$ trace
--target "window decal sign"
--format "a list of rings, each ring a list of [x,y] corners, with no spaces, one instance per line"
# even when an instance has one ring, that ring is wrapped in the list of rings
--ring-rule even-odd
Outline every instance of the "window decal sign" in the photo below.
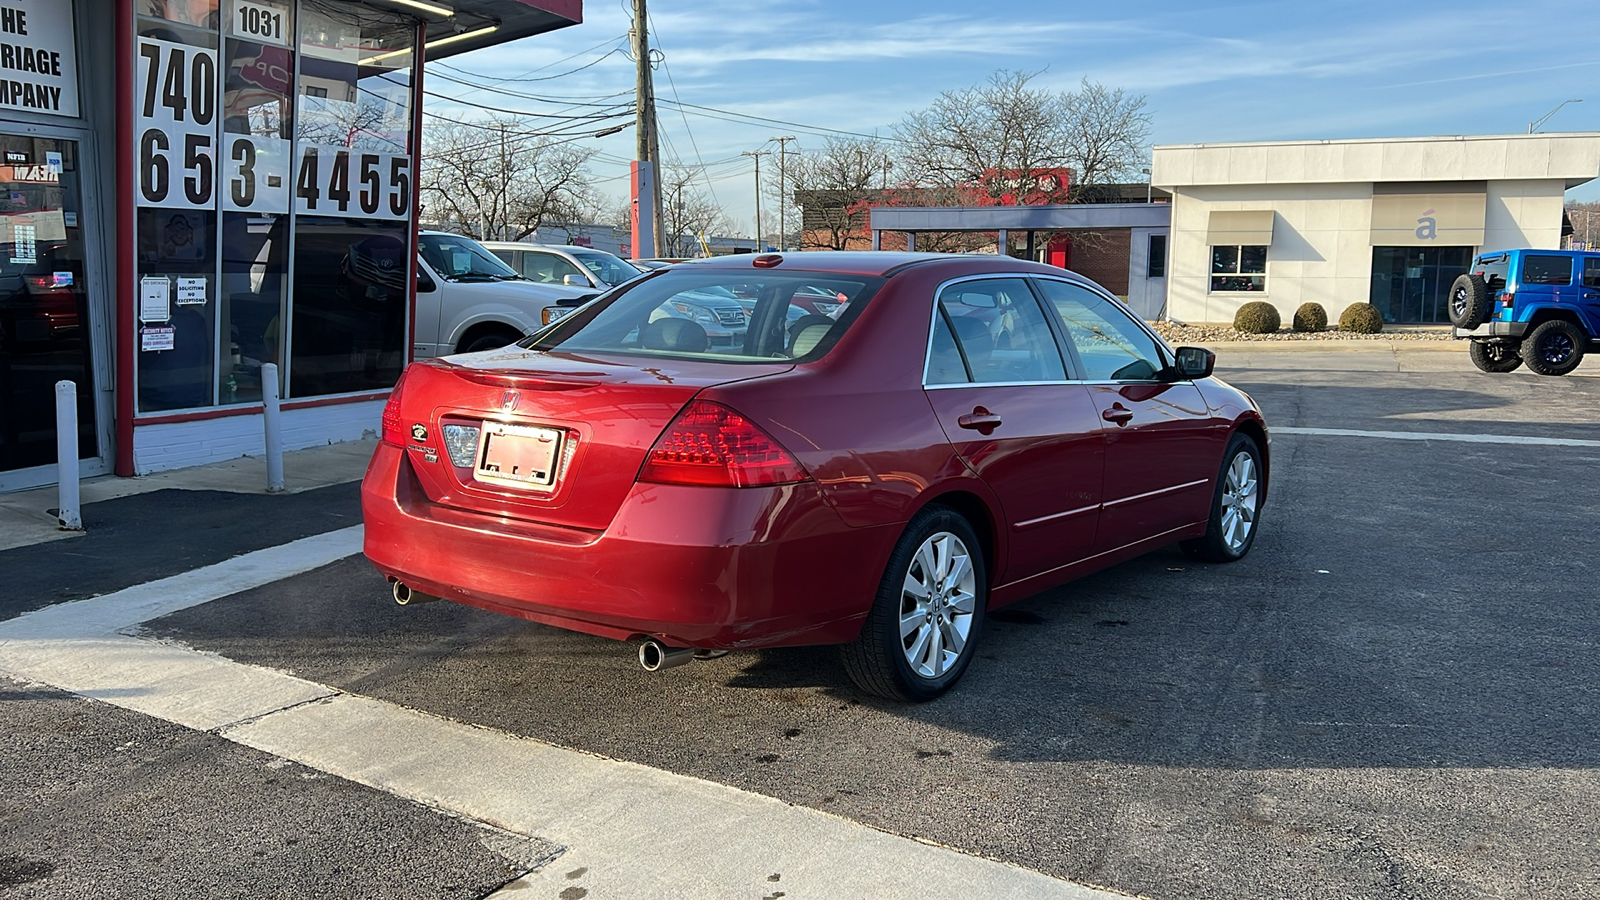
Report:
[[[411,211],[412,179],[409,156],[404,154],[373,152],[351,147],[309,144],[300,147],[294,179],[296,210],[299,214],[394,219],[407,219]]]
[[[73,117],[79,116],[78,87],[72,0],[0,0],[0,107]]]
[[[217,132],[218,88],[217,53],[207,48],[145,38],[139,38],[136,86],[137,140],[136,148],[138,205],[198,209],[214,209],[217,184],[215,142]]]

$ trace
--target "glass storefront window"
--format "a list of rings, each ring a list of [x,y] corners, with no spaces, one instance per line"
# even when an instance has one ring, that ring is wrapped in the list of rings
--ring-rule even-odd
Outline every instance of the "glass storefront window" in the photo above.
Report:
[[[217,266],[217,213],[207,210],[147,208],[137,211],[137,268],[136,300],[139,323],[136,344],[139,412],[150,412],[208,406],[214,402],[213,379],[215,360],[213,303]]]
[[[1373,247],[1372,284],[1369,299],[1382,312],[1386,322],[1411,324],[1448,323],[1448,290],[1456,277],[1467,272],[1472,259],[1472,247]]]
[[[134,0],[139,15],[136,136],[140,323],[135,341],[141,413],[260,401],[262,365],[277,362],[287,397],[388,389],[404,363],[409,312],[407,287],[414,174],[411,169],[415,18],[342,0]]]
[[[290,382],[291,396],[308,396],[391,388],[404,365],[408,322],[409,226],[405,221],[301,216],[296,219]]]
[[[219,0],[136,0],[135,10],[137,14],[188,25],[215,30],[218,26],[220,13]]]

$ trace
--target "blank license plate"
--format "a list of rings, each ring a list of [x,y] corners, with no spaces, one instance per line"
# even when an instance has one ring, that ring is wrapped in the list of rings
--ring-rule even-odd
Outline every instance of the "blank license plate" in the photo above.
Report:
[[[518,485],[548,486],[553,484],[562,446],[563,433],[556,429],[485,422],[483,428],[483,444],[478,457],[477,475],[479,479]]]

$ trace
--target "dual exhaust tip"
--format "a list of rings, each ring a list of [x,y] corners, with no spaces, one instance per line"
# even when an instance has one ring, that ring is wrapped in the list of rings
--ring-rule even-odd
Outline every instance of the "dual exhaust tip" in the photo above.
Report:
[[[726,651],[705,650],[670,647],[653,638],[647,638],[638,647],[638,660],[642,668],[651,673],[684,665],[698,659],[709,659],[725,655]],[[412,606],[439,600],[439,597],[417,591],[401,581],[395,580],[391,582],[392,594],[397,604],[403,606]]]

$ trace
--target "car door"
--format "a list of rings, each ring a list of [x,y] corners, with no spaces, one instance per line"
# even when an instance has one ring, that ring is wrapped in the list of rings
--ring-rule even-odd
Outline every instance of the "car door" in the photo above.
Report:
[[[1037,300],[1022,277],[985,277],[948,283],[937,295],[924,382],[925,392],[947,436],[966,465],[993,490],[1002,505],[1000,527],[1009,546],[1008,563],[997,579],[1002,583],[1030,577],[1093,555],[1099,511],[1105,441],[1094,406],[1083,385],[1069,381],[1060,347]]]
[[[1582,258],[1582,291],[1579,298],[1586,327],[1591,336],[1600,335],[1600,257],[1586,256]]]
[[[1156,339],[1113,300],[1079,283],[1041,277],[1035,281],[1060,325],[1076,368],[1081,371],[1106,441],[1104,496],[1097,541],[1099,551],[1112,550],[1205,520],[1227,432],[1224,424],[1213,420],[1200,390],[1190,381],[1173,381],[1160,377],[1170,362]]]

